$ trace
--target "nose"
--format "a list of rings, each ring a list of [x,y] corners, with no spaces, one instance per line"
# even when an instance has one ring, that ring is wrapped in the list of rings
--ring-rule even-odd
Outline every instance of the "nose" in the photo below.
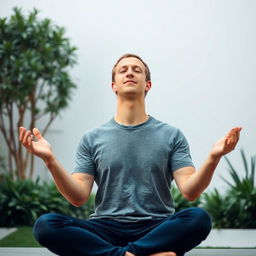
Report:
[[[134,77],[132,68],[130,67],[127,71],[126,77],[129,78],[133,78]]]

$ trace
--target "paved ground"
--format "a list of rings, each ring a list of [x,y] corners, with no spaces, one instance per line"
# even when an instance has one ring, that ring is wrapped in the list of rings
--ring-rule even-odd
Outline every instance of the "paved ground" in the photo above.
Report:
[[[187,256],[256,256],[256,249],[195,249],[190,252],[185,255]],[[6,248],[2,247],[1,249],[0,247],[0,256],[52,256],[56,254],[54,254],[43,248]]]
[[[0,240],[12,233],[16,231],[18,229],[16,228],[0,228]]]

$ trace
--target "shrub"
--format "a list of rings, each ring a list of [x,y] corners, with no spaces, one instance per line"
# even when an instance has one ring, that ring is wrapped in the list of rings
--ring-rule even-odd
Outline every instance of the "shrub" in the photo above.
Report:
[[[174,205],[176,212],[177,212],[184,209],[192,207],[199,207],[201,202],[200,198],[199,198],[194,201],[189,201],[183,197],[179,190],[176,186],[172,186],[172,187],[171,191],[174,203]]]
[[[241,149],[241,156],[244,168],[245,177],[239,177],[238,173],[234,167],[231,163],[228,158],[225,158],[228,165],[228,170],[231,177],[231,182],[223,178],[223,180],[227,183],[229,187],[226,198],[227,216],[230,220],[230,225],[234,228],[256,228],[256,198],[255,175],[255,171],[256,157],[252,156],[248,162],[245,155],[244,150]]]
[[[0,222],[0,226],[30,225],[31,225],[38,215],[46,209],[45,204],[42,205],[39,199],[40,191],[38,184],[38,181],[34,183],[30,180],[22,180],[15,182],[9,178],[5,178],[2,182],[0,190],[0,209],[1,215]]]
[[[251,157],[250,162],[247,159],[243,150],[240,150],[245,173],[244,177],[239,177],[238,172],[231,163],[227,157],[224,157],[228,165],[228,171],[230,175],[231,179],[230,181],[226,179],[222,178],[226,183],[228,185],[228,189],[224,195],[220,195],[216,188],[212,193],[204,194],[203,199],[203,207],[208,211],[212,218],[214,228],[256,228],[256,220],[255,216],[256,210],[256,198],[255,175],[255,166],[256,160],[255,156]]]
[[[0,222],[0,226],[9,226],[32,225],[37,218],[44,213],[53,212],[59,213],[79,218],[87,219],[94,210],[94,196],[92,195],[86,204],[79,208],[72,206],[58,191],[54,183],[53,182],[47,183],[46,182],[40,183],[39,179],[33,181],[29,179],[25,180],[20,180],[14,181],[8,177],[4,177],[0,189],[0,209],[1,215]]]
[[[204,193],[202,196],[202,208],[204,208],[209,214],[211,216],[213,229],[214,228],[225,228],[229,227],[230,220],[228,219],[227,212],[226,201],[226,197],[225,195],[221,195],[217,190],[218,189],[214,189],[212,192]]]

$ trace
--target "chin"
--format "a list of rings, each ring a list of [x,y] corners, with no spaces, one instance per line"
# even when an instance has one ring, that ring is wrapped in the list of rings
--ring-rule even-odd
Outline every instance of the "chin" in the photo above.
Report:
[[[145,94],[144,92],[140,92],[132,90],[128,91],[122,93],[119,93],[118,95],[125,98],[125,97],[129,98],[127,97],[132,98],[138,98],[143,95],[143,98]]]

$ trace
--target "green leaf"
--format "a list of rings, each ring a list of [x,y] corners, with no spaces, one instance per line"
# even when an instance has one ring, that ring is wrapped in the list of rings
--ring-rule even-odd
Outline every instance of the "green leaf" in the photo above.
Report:
[[[8,17],[4,17],[0,19],[0,92],[0,105],[2,113],[6,113],[15,106],[18,106],[18,116],[10,115],[6,119],[6,127],[11,127],[10,122],[21,118],[21,123],[25,123],[24,116],[29,117],[26,121],[26,126],[31,127],[33,120],[38,120],[39,116],[44,119],[45,125],[51,117],[56,117],[62,110],[68,106],[71,99],[72,92],[76,87],[67,71],[76,61],[76,48],[65,35],[65,28],[55,24],[48,18],[43,19],[38,17],[38,10],[34,9],[27,14],[23,12],[22,8],[15,7],[12,14]],[[27,159],[17,159],[18,147],[13,154],[14,163],[13,169],[17,172],[20,167],[19,161],[23,162]],[[23,108],[26,110],[26,114],[21,116],[19,114]],[[16,130],[11,131],[11,133],[16,134]],[[51,91],[51,95],[47,94]]]
[[[248,166],[244,151],[243,149],[240,150],[242,158],[245,171],[246,174],[246,178],[248,178],[248,172],[249,174]]]

